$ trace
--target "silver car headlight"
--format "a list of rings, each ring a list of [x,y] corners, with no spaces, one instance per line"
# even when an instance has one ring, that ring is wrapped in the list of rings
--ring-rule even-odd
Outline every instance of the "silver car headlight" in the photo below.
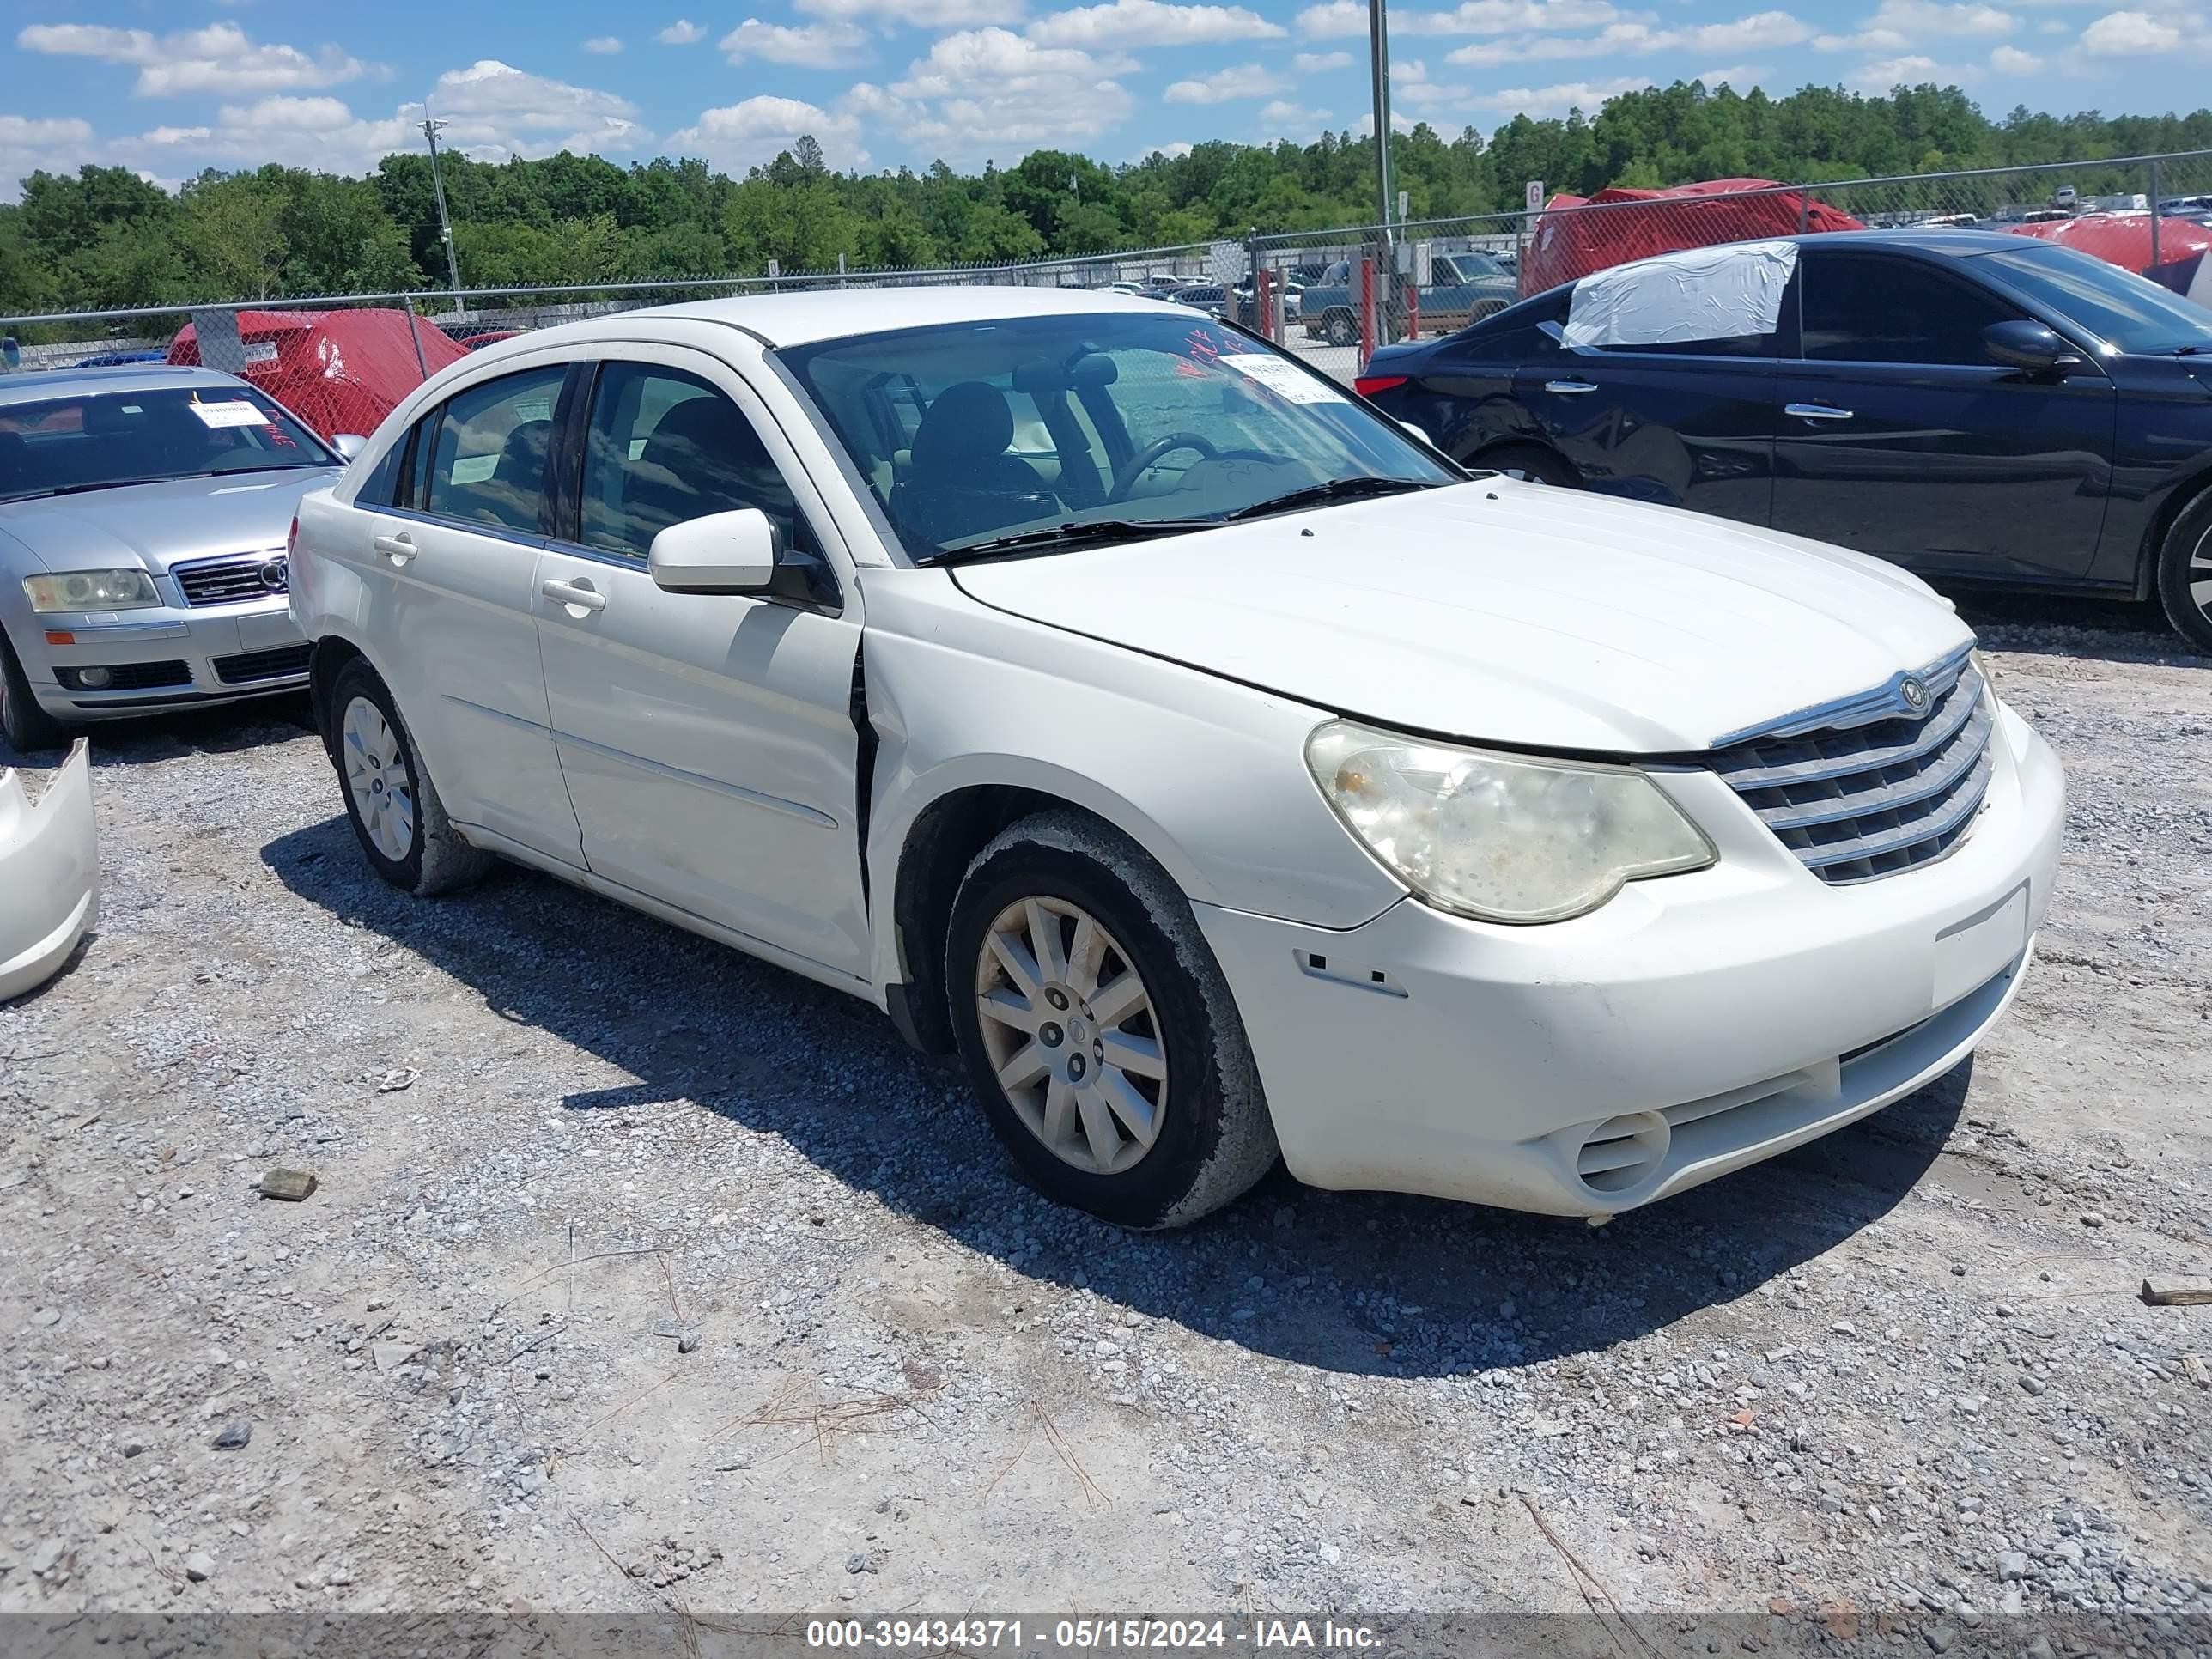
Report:
[[[1441,909],[1492,921],[1524,924],[1560,921],[1589,912],[1609,900],[1627,880],[1703,868],[1717,858],[1710,841],[1647,776],[1635,768],[1537,759],[1428,742],[1340,720],[1316,727],[1305,745],[1308,766],[1331,805],[1355,836],[1424,901]]]
[[[149,607],[161,603],[148,573],[137,568],[65,572],[26,577],[22,585],[34,612],[109,611]]]

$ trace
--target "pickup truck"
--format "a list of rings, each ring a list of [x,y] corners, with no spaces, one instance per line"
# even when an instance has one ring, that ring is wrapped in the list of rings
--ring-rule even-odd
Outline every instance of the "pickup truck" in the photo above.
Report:
[[[1516,277],[1490,255],[1477,251],[1432,255],[1431,283],[1419,289],[1419,313],[1424,329],[1455,330],[1516,302],[1520,296]],[[1341,259],[1329,268],[1320,283],[1306,288],[1301,298],[1300,314],[1305,334],[1340,347],[1358,344],[1360,336],[1357,264]],[[1387,285],[1377,300],[1384,313],[1384,331],[1389,340],[1402,337],[1406,331],[1402,301],[1392,302]],[[1400,295],[1413,291],[1411,283],[1398,284]]]

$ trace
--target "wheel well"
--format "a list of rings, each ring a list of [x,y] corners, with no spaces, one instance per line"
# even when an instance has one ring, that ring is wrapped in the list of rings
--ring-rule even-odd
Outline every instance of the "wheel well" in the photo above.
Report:
[[[2153,598],[2158,592],[2158,567],[2166,538],[2179,518],[2209,490],[2212,490],[2212,473],[2193,478],[2175,489],[2148,527],[2140,552],[2135,584],[2137,599]]]
[[[326,747],[330,745],[328,709],[330,696],[338,675],[348,663],[365,654],[349,641],[338,637],[328,637],[316,641],[311,650],[309,690],[311,708],[318,735],[322,737]]]
[[[910,827],[902,848],[895,884],[893,917],[902,984],[892,987],[891,1013],[908,1042],[926,1053],[950,1054],[955,1048],[944,975],[944,940],[960,881],[977,853],[1009,824],[1041,811],[1071,808],[1072,804],[1049,793],[1008,786],[975,786],[952,793],[930,804]]]

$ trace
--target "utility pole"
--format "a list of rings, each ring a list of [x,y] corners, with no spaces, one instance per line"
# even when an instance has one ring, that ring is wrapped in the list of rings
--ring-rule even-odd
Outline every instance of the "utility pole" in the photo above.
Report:
[[[436,134],[448,125],[446,120],[428,118],[426,111],[426,118],[420,125],[428,142],[433,173],[434,190],[441,238],[447,264],[450,287],[454,290],[453,304],[458,313],[465,311],[459,295],[461,285],[453,238],[442,185]]]
[[[1378,222],[1384,227],[1386,241],[1392,220],[1394,200],[1388,147],[1390,130],[1389,76],[1387,29],[1386,0],[1369,0],[1372,88],[1377,190]]]

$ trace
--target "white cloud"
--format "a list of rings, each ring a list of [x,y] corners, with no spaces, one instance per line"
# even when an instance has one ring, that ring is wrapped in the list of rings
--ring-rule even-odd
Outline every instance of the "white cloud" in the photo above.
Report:
[[[1872,94],[1886,94],[1897,86],[1933,82],[1949,83],[1972,79],[1974,72],[1967,69],[1946,68],[1932,58],[1921,54],[1911,54],[1866,64],[1850,78],[1853,84]]]
[[[1307,107],[1288,99],[1268,102],[1260,112],[1258,131],[1267,141],[1288,139],[1308,143],[1325,130],[1332,112],[1325,108]]]
[[[319,88],[350,82],[373,71],[371,67],[334,46],[325,46],[312,55],[289,45],[254,43],[235,23],[218,22],[204,27],[156,36],[149,31],[76,24],[27,26],[18,33],[15,44],[24,51],[50,55],[76,56],[139,69],[135,91],[139,96],[234,93]]]
[[[659,43],[670,46],[690,46],[703,40],[708,32],[705,27],[687,19],[679,20],[659,31],[654,37]]]
[[[1152,146],[1134,160],[1139,165],[1157,155],[1171,159],[1179,159],[1190,154],[1194,147],[1190,141],[1173,141]]]
[[[446,71],[435,82],[428,101],[432,113],[449,122],[446,137],[455,148],[487,159],[504,159],[510,152],[538,156],[563,150],[579,153],[619,153],[638,149],[652,137],[637,123],[635,107],[619,95],[528,73],[495,59],[483,59],[463,70]],[[413,106],[403,106],[398,118],[406,118]]]
[[[1533,88],[1513,88],[1470,97],[1471,107],[1504,115],[1527,114],[1536,118],[1563,115],[1574,107],[1593,114],[1608,100],[1622,94],[1648,89],[1654,84],[1649,78],[1630,77],[1597,83],[1568,82]]]
[[[840,106],[884,123],[915,149],[954,161],[1017,157],[1030,149],[1089,143],[1117,127],[1133,112],[1136,100],[1115,77],[1137,68],[1133,60],[1118,53],[1046,46],[1002,28],[989,27],[945,35],[888,88],[863,83],[852,88]]]
[[[1999,46],[1993,50],[1990,60],[1990,68],[1999,74],[2029,75],[2041,71],[2045,61],[2037,54],[2008,46]]]
[[[1641,21],[1618,22],[1592,37],[1540,36],[1524,40],[1504,40],[1460,47],[1448,55],[1447,61],[1457,64],[1491,65],[1516,62],[1555,61],[1623,54],[1640,55],[1670,51],[1718,53],[1794,46],[1810,39],[1814,29],[1787,11],[1771,10],[1753,14],[1730,21],[1660,30]]]
[[[21,178],[35,171],[73,169],[89,158],[98,142],[90,123],[80,118],[33,118],[0,113],[0,202],[16,199]]]
[[[1352,137],[1361,140],[1371,138],[1374,130],[1372,112],[1362,115],[1350,130]],[[1416,124],[1412,118],[1395,108],[1391,115],[1391,129],[1394,134],[1405,134],[1412,131]]]
[[[815,68],[844,67],[865,60],[869,56],[867,32],[848,22],[836,21],[799,26],[773,25],[749,17],[720,40],[719,47],[734,65],[749,58]]]
[[[1168,103],[1208,105],[1263,97],[1286,89],[1289,83],[1281,76],[1255,62],[1228,66],[1200,78],[1179,80],[1167,86],[1162,97]]]
[[[587,39],[582,44],[583,51],[596,55],[611,55],[620,53],[623,48],[623,44],[620,38],[609,35]]]
[[[1398,12],[1389,20],[1393,39],[1415,35],[1487,34],[1598,27],[1619,21],[1623,14],[1607,0],[1467,0],[1449,10]],[[1321,37],[1364,36],[1368,31],[1368,9],[1363,0],[1323,0],[1300,11],[1296,21],[1302,33]]]
[[[2117,56],[2176,51],[2183,45],[2183,33],[2172,23],[2139,9],[2111,12],[2095,20],[2082,32],[2081,47],[2091,56]]]
[[[1024,14],[1024,0],[797,0],[798,9],[817,15],[846,20],[869,19],[886,24],[927,27],[963,28],[983,25],[1008,23],[1019,21]]]
[[[810,101],[763,94],[731,106],[708,109],[691,125],[670,135],[668,144],[677,155],[702,155],[718,167],[738,172],[770,161],[779,151],[789,149],[801,136],[812,136],[822,144],[827,161],[835,167],[864,167],[869,156],[859,145],[860,121],[850,112],[828,111]]]
[[[1821,51],[1865,50],[1896,52],[1926,39],[1988,38],[2009,34],[2018,24],[2012,14],[1986,3],[1939,3],[1937,0],[1883,0],[1863,29],[1850,34],[1818,35],[1814,43]]]
[[[1158,46],[1205,44],[1234,44],[1254,39],[1282,37],[1287,31],[1245,7],[1235,5],[1166,3],[1162,0],[1109,0],[1108,3],[1095,4],[1053,14],[1036,21],[1025,31],[1029,37],[1045,44],[1084,46]]]
[[[1294,66],[1302,73],[1318,73],[1348,67],[1354,62],[1352,55],[1346,51],[1333,51],[1321,53],[1301,52],[1293,57]]]

